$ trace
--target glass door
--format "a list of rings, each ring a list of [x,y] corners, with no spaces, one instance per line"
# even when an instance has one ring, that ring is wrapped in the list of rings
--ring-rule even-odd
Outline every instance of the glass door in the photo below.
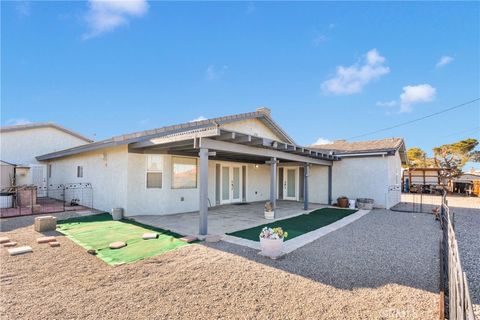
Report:
[[[297,183],[296,179],[297,175],[297,168],[285,168],[284,173],[284,197],[282,197],[286,200],[297,200]]]

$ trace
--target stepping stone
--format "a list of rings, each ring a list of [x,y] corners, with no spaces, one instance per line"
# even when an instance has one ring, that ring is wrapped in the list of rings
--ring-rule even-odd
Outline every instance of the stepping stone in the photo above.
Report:
[[[53,236],[46,236],[48,237],[43,237],[37,238],[37,243],[41,244],[42,243],[46,243],[56,241],[56,238]]]
[[[53,241],[48,243],[50,247],[59,247],[60,245],[61,244],[57,241]]]
[[[109,248],[112,249],[119,249],[124,247],[128,245],[126,243],[121,241],[116,241],[118,242],[114,242],[109,245]]]
[[[142,237],[145,240],[152,239],[156,239],[160,236],[156,233],[144,233]]]
[[[194,236],[190,235],[191,236],[185,236],[181,238],[180,239],[180,240],[188,243],[198,240],[198,238]]]
[[[12,256],[18,255],[31,252],[33,251],[31,247],[29,246],[23,246],[16,248],[8,249],[9,254]]]
[[[0,237],[0,244],[2,244],[10,242],[10,239],[7,237]]]
[[[4,247],[13,247],[17,245],[17,242],[6,242],[8,243],[4,243],[3,246]]]

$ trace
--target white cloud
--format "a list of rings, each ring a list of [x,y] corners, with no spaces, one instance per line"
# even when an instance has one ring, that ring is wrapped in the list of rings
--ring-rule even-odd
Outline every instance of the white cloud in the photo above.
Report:
[[[321,138],[318,138],[316,142],[315,141],[314,145],[319,145],[330,144],[334,142],[325,138],[319,137]]]
[[[134,17],[140,17],[147,13],[149,7],[146,0],[89,0],[89,10],[85,18],[89,28],[89,31],[82,38],[87,39],[112,31],[118,27],[123,25],[128,24],[129,18]]]
[[[6,121],[6,124],[9,125],[23,125],[33,123],[29,120],[24,118],[13,118],[15,119],[10,119]]]
[[[397,105],[397,101],[396,100],[392,100],[390,101],[377,101],[376,105],[378,106],[385,107],[392,107]]]
[[[400,96],[400,112],[408,112],[412,111],[412,105],[416,104],[421,103],[429,102],[434,100],[436,95],[436,89],[428,84],[421,84],[412,86],[410,85],[403,87],[403,92]]]
[[[445,66],[453,62],[454,58],[450,56],[442,56],[439,60],[436,65],[437,68],[440,68]]]
[[[207,120],[207,118],[203,116],[199,116],[199,117],[189,121],[189,122],[193,122]]]
[[[361,92],[366,85],[375,80],[390,72],[389,67],[385,66],[385,58],[379,54],[376,49],[371,49],[365,56],[362,63],[357,63],[348,67],[338,66],[335,77],[327,80],[322,83],[322,91],[325,93],[330,93],[338,95],[347,95]]]
[[[228,69],[228,66],[225,65],[220,68],[218,68],[213,65],[209,65],[207,68],[205,77],[206,77],[207,80],[215,80],[220,78],[225,74]]]

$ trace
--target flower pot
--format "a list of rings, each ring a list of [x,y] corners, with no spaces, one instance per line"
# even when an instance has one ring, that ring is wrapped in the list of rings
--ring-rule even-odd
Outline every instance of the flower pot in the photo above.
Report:
[[[349,202],[348,198],[338,198],[337,201],[337,205],[342,208],[347,208],[349,206]]]
[[[265,219],[269,219],[270,220],[274,219],[274,211],[264,211],[264,215]]]
[[[260,238],[260,240],[261,254],[265,256],[272,257],[278,257],[282,254],[283,242],[284,238],[276,239]]]

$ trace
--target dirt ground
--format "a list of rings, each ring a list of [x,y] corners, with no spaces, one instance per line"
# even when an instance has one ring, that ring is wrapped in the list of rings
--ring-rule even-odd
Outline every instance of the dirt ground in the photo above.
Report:
[[[0,310],[2,319],[269,319],[273,318],[294,319],[435,319],[439,295],[433,292],[392,282],[376,287],[355,287],[348,289],[332,286],[291,270],[287,271],[274,266],[287,262],[295,266],[295,262],[287,259],[301,259],[296,255],[274,262],[260,263],[254,259],[223,250],[224,243],[207,245],[199,244],[183,247],[171,252],[133,264],[112,267],[86,252],[67,238],[59,236],[60,248],[36,244],[35,240],[40,234],[34,232],[32,226],[24,226],[4,232],[0,232],[0,236],[8,236],[22,245],[30,245],[35,252],[11,258],[4,247],[0,249],[1,268],[0,273]]]

